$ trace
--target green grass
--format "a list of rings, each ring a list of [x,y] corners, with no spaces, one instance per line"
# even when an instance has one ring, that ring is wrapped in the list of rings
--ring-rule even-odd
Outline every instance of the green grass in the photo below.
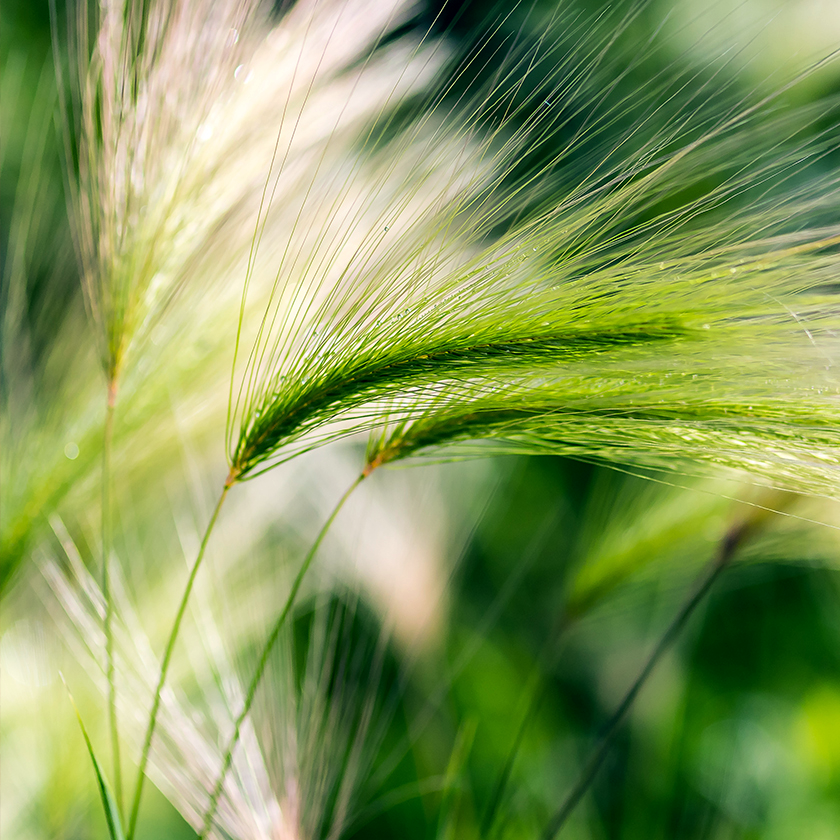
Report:
[[[48,135],[52,85],[42,80],[30,118],[27,175],[19,177],[3,273],[3,469],[3,588],[31,574],[24,560],[53,553],[59,515],[72,523],[62,545],[77,583],[49,574],[95,660],[103,649],[115,795],[94,758],[112,837],[123,817],[121,742],[137,766],[126,837],[140,836],[142,796],[150,761],[198,836],[248,833],[249,808],[290,813],[287,829],[337,838],[351,823],[363,768],[360,741],[344,741],[337,759],[320,751],[307,795],[274,789],[252,720],[277,643],[288,636],[317,551],[355,488],[385,465],[519,454],[564,457],[642,471],[659,480],[721,474],[786,491],[835,497],[840,460],[834,356],[838,254],[835,95],[794,103],[816,74],[837,71],[831,54],[770,93],[748,91],[722,69],[692,67],[671,55],[667,34],[637,46],[650,4],[626,4],[597,16],[566,7],[504,10],[469,42],[458,43],[446,8],[427,24],[354,1],[269,12],[260,4],[133,2],[111,8],[81,4],[53,21],[67,197],[86,322],[76,306],[50,318],[52,337],[38,325],[34,251],[49,237]],[[356,463],[350,485],[267,609],[251,663],[170,694],[181,633],[205,607],[192,603],[221,528],[236,528],[222,503],[271,471],[345,440]],[[162,498],[185,499],[187,486],[215,487],[218,503],[192,546],[177,515],[165,553],[179,540],[190,571],[164,631],[160,664],[130,641],[132,602],[168,564],[149,557],[155,519],[128,528],[138,496],[160,517]],[[437,798],[418,793],[438,837],[477,830],[487,809],[460,787],[482,745],[482,724],[458,720]],[[563,608],[581,620],[652,565],[632,544],[599,573],[586,565],[564,583]],[[334,673],[323,661],[306,709],[329,720]],[[225,709],[209,733],[186,724],[192,702],[212,695]],[[529,712],[493,783],[503,792],[516,780],[515,759],[532,717]],[[543,797],[532,818],[549,837],[564,823]],[[339,656],[341,621],[329,626],[320,657]],[[649,662],[655,664],[678,633],[668,629]],[[82,561],[100,568],[101,590],[82,573]],[[652,671],[651,663],[627,696],[625,712]],[[677,615],[680,629],[701,599],[696,596]],[[769,495],[756,508],[782,508],[791,502]],[[423,791],[420,753],[411,790]],[[300,718],[289,729],[317,738]],[[588,791],[595,769],[576,790]]]

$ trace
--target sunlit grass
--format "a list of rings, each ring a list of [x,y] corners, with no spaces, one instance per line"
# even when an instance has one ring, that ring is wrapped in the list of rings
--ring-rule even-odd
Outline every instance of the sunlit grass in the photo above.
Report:
[[[84,610],[89,648],[102,618],[117,808],[130,840],[137,831],[144,781],[157,738],[173,738],[169,667],[224,501],[242,483],[323,445],[369,433],[368,453],[277,603],[250,676],[242,680],[223,726],[204,745],[200,768],[182,750],[169,763],[171,796],[200,834],[340,834],[355,793],[350,773],[311,782],[331,804],[311,806],[331,818],[313,822],[261,778],[265,824],[249,824],[258,805],[232,801],[243,779],[228,780],[245,733],[252,764],[264,760],[250,715],[276,643],[289,637],[296,597],[330,525],[351,493],[379,467],[419,458],[442,460],[512,453],[545,454],[652,469],[657,476],[726,471],[784,490],[835,496],[838,461],[835,279],[838,267],[837,179],[833,172],[835,99],[793,108],[783,103],[811,71],[772,94],[745,93],[728,80],[668,63],[638,90],[631,75],[662,46],[656,39],[629,63],[623,44],[645,5],[587,18],[561,8],[542,19],[538,37],[507,30],[519,7],[499,16],[486,35],[462,56],[434,26],[419,34],[393,33],[411,18],[408,7],[358,2],[300,3],[272,17],[259,3],[160,3],[83,6],[69,17],[69,61],[60,22],[55,22],[69,202],[89,327],[68,314],[55,342],[57,370],[15,357],[25,328],[26,230],[39,193],[37,148],[20,191],[13,259],[6,262],[3,362],[17,380],[4,393],[4,439],[19,457],[4,538],[4,581],[44,535],[44,520],[62,509],[99,517],[101,532],[84,557],[101,556],[102,590]],[[217,501],[198,545],[160,659],[130,650],[115,653],[131,598],[114,614],[108,570],[126,515],[118,506],[135,493],[160,492],[195,439],[227,454],[227,477],[216,480]],[[582,572],[570,604],[582,613],[643,564],[631,558],[599,577]],[[118,745],[137,724],[138,782],[123,797]],[[142,704],[120,699],[120,670],[142,660]],[[73,375],[72,385],[32,397],[30,390]],[[70,585],[53,570],[65,606],[74,603]],[[33,116],[33,137],[44,135],[44,116]],[[115,713],[122,703],[134,720],[123,725]]]

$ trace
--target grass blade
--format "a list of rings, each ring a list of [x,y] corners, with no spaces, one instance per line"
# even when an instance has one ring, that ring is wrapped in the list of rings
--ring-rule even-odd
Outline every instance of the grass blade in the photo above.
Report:
[[[95,754],[91,742],[80,713],[67,684],[62,674],[62,680],[68,692],[68,696],[76,714],[95,772],[111,840],[125,840],[120,817],[116,802],[111,792]]]

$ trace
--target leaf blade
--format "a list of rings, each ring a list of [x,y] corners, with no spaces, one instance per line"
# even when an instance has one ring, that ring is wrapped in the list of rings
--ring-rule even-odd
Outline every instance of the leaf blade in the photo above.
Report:
[[[111,840],[125,840],[118,808],[93,749],[92,744],[78,708],[62,674],[63,681],[80,726],[95,772]]]

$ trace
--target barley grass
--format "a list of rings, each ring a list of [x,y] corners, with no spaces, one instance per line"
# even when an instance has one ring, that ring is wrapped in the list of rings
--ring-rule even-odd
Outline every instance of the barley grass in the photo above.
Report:
[[[827,461],[799,471],[801,487],[825,489],[832,481],[836,442],[820,387],[809,392],[825,418],[820,429],[790,442],[786,430],[775,437],[772,422],[783,409],[778,397],[744,376],[732,379],[774,330],[781,359],[803,359],[801,321],[777,296],[794,296],[807,313],[806,335],[813,342],[813,329],[833,330],[833,314],[824,295],[801,299],[834,271],[835,229],[782,234],[792,217],[833,203],[836,186],[823,180],[793,194],[785,210],[772,209],[769,195],[740,216],[732,244],[721,243],[718,228],[685,236],[680,229],[689,221],[748,192],[805,157],[818,162],[826,148],[822,138],[800,145],[801,116],[758,128],[773,144],[767,169],[748,170],[728,153],[765,103],[732,112],[684,146],[668,150],[669,136],[655,136],[625,171],[610,171],[572,194],[566,203],[520,217],[489,251],[478,244],[510,211],[510,200],[536,177],[530,172],[522,183],[508,183],[527,131],[502,144],[500,152],[478,143],[476,157],[502,173],[488,192],[482,169],[454,180],[460,187],[453,198],[449,183],[434,201],[435,213],[416,241],[409,226],[391,247],[386,236],[400,221],[401,204],[361,238],[334,285],[327,288],[308,272],[332,268],[354,227],[341,228],[322,254],[286,251],[272,299],[245,365],[228,424],[229,464],[236,481],[257,476],[283,459],[288,448],[346,416],[351,421],[331,437],[381,424],[390,409],[406,418],[389,437],[374,438],[363,476],[382,464],[462,440],[495,439],[524,450],[655,463],[659,452],[686,455],[685,441],[705,443],[699,457],[779,478],[777,462],[764,465],[742,449],[743,420],[761,430],[762,445],[788,446],[781,456],[805,466],[803,451],[820,441]],[[705,161],[723,159],[733,166],[734,175],[699,200],[619,230],[613,217],[643,219],[667,191],[687,189]],[[742,392],[735,399],[685,401],[670,380],[675,366],[713,392],[717,383]],[[238,735],[251,703],[245,700],[204,825],[207,833]],[[281,278],[289,261],[294,271],[303,258],[305,278],[284,298]],[[482,103],[505,114],[496,130],[503,134],[513,112],[493,90]],[[259,660],[263,663],[287,614],[289,598]],[[779,130],[789,131],[790,153],[778,155]],[[252,698],[263,672],[258,664],[248,695]],[[629,378],[610,383],[598,367]],[[597,406],[604,385],[613,386],[603,409]],[[649,367],[661,364],[664,345],[670,357],[668,370]],[[718,417],[732,419],[731,429],[717,430]],[[546,130],[539,112],[529,131]],[[314,556],[310,551],[299,572],[299,582]],[[302,224],[309,209],[303,204],[294,225]],[[657,378],[667,399],[655,398]],[[477,255],[460,260],[475,242]],[[497,188],[505,200],[494,203]],[[434,115],[437,102],[423,112]]]
[[[69,81],[62,85],[70,201],[85,298],[107,391],[101,483],[103,593],[110,723],[117,803],[122,801],[109,568],[112,550],[112,444],[117,393],[169,320],[228,279],[205,271],[226,250],[245,263],[224,435],[229,471],[192,567],[162,657],[142,745],[126,837],[133,840],[164,688],[180,627],[220,509],[230,489],[310,449],[364,432],[371,433],[365,465],[307,552],[253,672],[203,818],[202,838],[210,832],[238,740],[271,655],[325,532],[354,488],[376,468],[418,456],[444,458],[512,452],[543,453],[681,471],[687,462],[745,471],[768,484],[811,493],[835,493],[839,456],[833,364],[838,315],[833,285],[838,266],[837,179],[828,166],[834,134],[822,126],[836,99],[790,111],[781,105],[792,84],[763,98],[687,73],[661,73],[642,95],[608,83],[622,57],[615,45],[645,6],[583,22],[557,10],[535,43],[505,33],[510,11],[466,55],[450,60],[446,39],[433,34],[389,38],[409,13],[402,4],[303,2],[272,22],[260,3],[157,1],[85,5],[71,22]],[[262,97],[244,89],[250,74],[263,72]],[[566,29],[579,38],[567,51]]]

